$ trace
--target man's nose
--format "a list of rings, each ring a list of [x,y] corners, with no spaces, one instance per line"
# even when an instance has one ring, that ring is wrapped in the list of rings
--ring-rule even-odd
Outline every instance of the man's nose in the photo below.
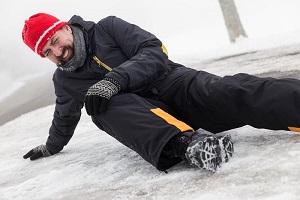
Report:
[[[53,46],[52,49],[53,54],[56,56],[60,56],[62,52],[62,48],[57,46]]]

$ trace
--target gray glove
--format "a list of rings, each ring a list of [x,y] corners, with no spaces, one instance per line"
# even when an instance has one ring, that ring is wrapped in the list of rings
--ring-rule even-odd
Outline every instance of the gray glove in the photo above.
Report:
[[[23,156],[24,159],[26,159],[30,157],[30,160],[35,160],[42,157],[45,157],[53,155],[59,152],[59,151],[53,148],[46,145],[39,145],[38,147],[34,148],[28,152],[28,153]]]
[[[85,97],[85,107],[88,115],[96,115],[105,112],[107,108],[108,104],[109,101],[112,96],[118,93],[121,89],[121,88],[120,84],[116,81],[110,78],[105,77],[104,79],[98,82],[89,88],[89,89]]]

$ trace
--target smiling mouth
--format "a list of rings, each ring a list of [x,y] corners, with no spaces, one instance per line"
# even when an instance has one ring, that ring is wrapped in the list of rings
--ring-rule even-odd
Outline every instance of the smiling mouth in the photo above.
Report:
[[[64,53],[62,56],[63,59],[66,59],[67,58],[69,54],[69,50],[68,49],[64,49],[66,50],[62,53]]]
[[[70,46],[65,46],[62,51],[62,54],[61,55],[57,57],[58,63],[57,65],[60,66],[64,66],[71,58],[73,54],[73,47],[69,45]]]

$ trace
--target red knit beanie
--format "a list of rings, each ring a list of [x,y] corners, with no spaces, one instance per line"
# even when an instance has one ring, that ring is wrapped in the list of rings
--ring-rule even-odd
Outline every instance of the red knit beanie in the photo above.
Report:
[[[42,54],[42,50],[44,46],[45,46],[47,42],[59,29],[68,24],[69,23],[61,21],[55,17],[45,13],[37,13],[29,18],[28,20],[25,20],[25,23],[22,34],[22,38],[25,44],[42,57],[46,57]]]

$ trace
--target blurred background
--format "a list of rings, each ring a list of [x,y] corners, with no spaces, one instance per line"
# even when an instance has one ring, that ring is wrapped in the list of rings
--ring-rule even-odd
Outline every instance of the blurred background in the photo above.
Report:
[[[21,101],[27,95],[32,96],[31,92],[37,94],[52,93],[48,86],[51,81],[51,75],[56,67],[46,59],[42,59],[33,52],[23,43],[21,35],[25,20],[35,13],[44,12],[54,15],[62,20],[67,21],[75,14],[80,16],[87,20],[96,22],[109,15],[114,15],[132,23],[136,24],[152,33],[162,40],[169,52],[170,59],[186,65],[194,65],[201,62],[201,60],[217,57],[221,54],[224,55],[224,48],[228,54],[234,54],[238,44],[238,50],[251,51],[251,48],[257,48],[257,42],[260,48],[267,48],[281,45],[283,40],[285,43],[295,43],[295,37],[287,37],[287,34],[298,34],[300,29],[299,21],[300,17],[299,6],[299,0],[238,0],[234,1],[242,23],[248,38],[239,40],[234,44],[230,43],[220,5],[218,0],[191,0],[187,1],[177,0],[154,0],[150,1],[136,0],[128,0],[124,1],[118,0],[102,1],[104,0],[92,1],[88,0],[82,1],[58,0],[46,1],[24,0],[1,0],[0,7],[1,24],[0,29],[0,61],[1,65],[0,72],[0,113],[7,112],[11,113],[16,111],[9,110],[9,106],[14,101]],[[32,90],[28,87],[25,95],[10,97],[14,92],[21,93],[20,88],[31,81],[33,77],[45,77],[36,82],[31,82]],[[37,100],[33,103],[29,98],[19,109],[24,109],[30,103],[36,105],[45,100]],[[10,96],[9,102],[2,103]],[[284,40],[274,39],[284,37]],[[44,99],[50,98],[45,94]],[[45,87],[36,87],[43,84]],[[53,98],[49,101],[54,103]]]

